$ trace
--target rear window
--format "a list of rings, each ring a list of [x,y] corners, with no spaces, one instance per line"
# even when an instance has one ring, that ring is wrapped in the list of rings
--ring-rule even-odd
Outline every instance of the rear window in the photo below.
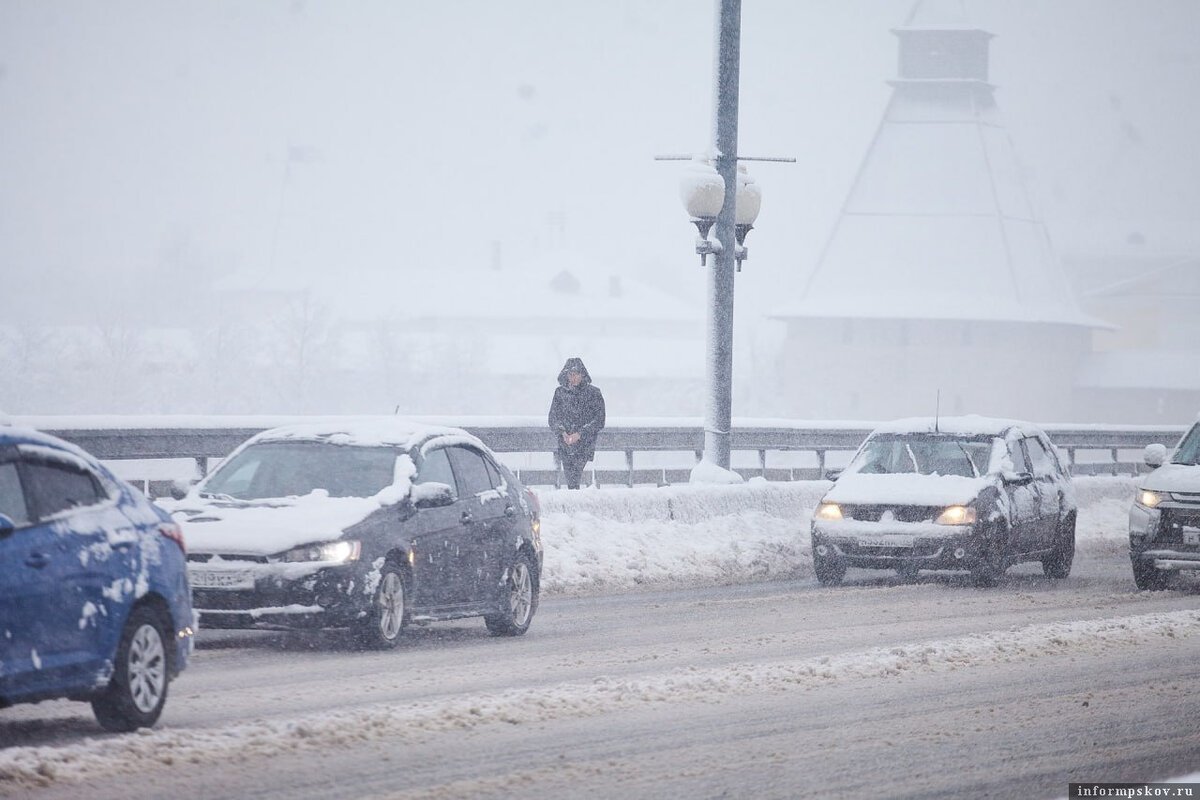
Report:
[[[387,447],[363,447],[307,441],[303,442],[263,442],[245,448],[206,479],[200,489],[202,495],[227,496],[234,499],[248,500],[308,495],[315,490],[323,490],[333,497],[370,497],[393,483],[397,450]]]

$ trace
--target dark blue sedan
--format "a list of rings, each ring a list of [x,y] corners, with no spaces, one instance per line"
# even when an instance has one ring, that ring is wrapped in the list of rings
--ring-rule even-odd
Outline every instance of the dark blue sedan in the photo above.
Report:
[[[128,731],[155,724],[164,706],[170,681],[184,669],[193,646],[194,617],[186,571],[185,549],[179,528],[167,514],[85,452],[57,438],[28,429],[0,425],[0,707],[55,698],[89,701],[101,726],[109,731]]]

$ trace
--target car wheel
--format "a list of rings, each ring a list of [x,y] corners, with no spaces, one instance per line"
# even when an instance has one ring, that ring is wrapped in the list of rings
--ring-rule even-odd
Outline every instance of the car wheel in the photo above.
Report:
[[[1134,579],[1138,589],[1156,591],[1166,589],[1170,575],[1168,571],[1158,569],[1151,563],[1135,557],[1131,559]]]
[[[841,584],[847,569],[844,563],[818,554],[814,552],[813,557],[814,572],[819,584],[823,586],[836,586]]]
[[[160,614],[145,605],[134,608],[123,630],[115,659],[114,671],[108,686],[103,693],[92,700],[92,706],[96,719],[105,730],[116,732],[126,732],[153,725],[158,719],[166,701],[169,679],[169,669],[167,643],[171,641],[167,635],[168,626]]]
[[[503,607],[500,614],[485,617],[486,628],[494,635],[514,636],[523,634],[528,630],[538,603],[538,584],[529,556],[522,552],[517,555],[508,571],[502,603]]]
[[[406,591],[405,580],[398,567],[393,563],[387,562],[382,569],[378,586],[369,613],[357,630],[357,640],[362,647],[373,649],[390,649],[396,646],[400,638],[405,620],[406,602]]]
[[[1001,524],[996,526],[991,533],[986,534],[984,538],[984,549],[978,561],[970,571],[972,579],[976,586],[985,587],[992,587],[996,585],[1008,566],[1009,532],[1007,526]]]
[[[1051,555],[1041,561],[1045,577],[1053,579],[1064,579],[1070,574],[1075,550],[1075,538],[1076,520],[1073,514],[1059,523],[1056,530],[1055,545]]]

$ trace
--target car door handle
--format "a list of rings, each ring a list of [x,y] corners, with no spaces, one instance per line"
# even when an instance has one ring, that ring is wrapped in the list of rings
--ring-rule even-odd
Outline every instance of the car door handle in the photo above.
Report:
[[[25,559],[25,564],[30,567],[40,569],[46,567],[50,562],[50,558],[46,554],[39,552],[33,552]]]

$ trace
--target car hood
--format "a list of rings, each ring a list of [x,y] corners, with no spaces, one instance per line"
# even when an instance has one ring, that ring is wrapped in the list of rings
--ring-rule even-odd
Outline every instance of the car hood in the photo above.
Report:
[[[1149,490],[1159,491],[1200,493],[1200,466],[1168,463],[1161,466],[1139,480],[1139,486]]]
[[[301,545],[341,538],[345,529],[363,520],[382,506],[378,498],[332,498],[317,492],[303,497],[244,502],[188,497],[168,507],[175,521],[180,523],[188,552],[257,555],[273,555]]]
[[[987,478],[969,478],[958,476],[948,476],[905,474],[879,474],[843,473],[824,497],[824,501],[842,504],[877,504],[931,506],[966,504],[975,499],[983,488],[991,484],[991,480]]]

